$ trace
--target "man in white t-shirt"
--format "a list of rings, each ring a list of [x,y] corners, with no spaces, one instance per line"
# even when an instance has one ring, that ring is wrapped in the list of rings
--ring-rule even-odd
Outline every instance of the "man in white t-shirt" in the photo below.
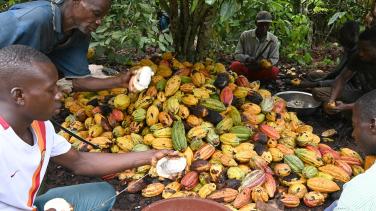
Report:
[[[70,144],[62,137],[56,134],[52,125],[48,120],[59,111],[61,96],[56,84],[58,77],[57,71],[53,63],[43,54],[29,47],[19,45],[15,45],[0,49],[0,77],[2,81],[0,85],[0,210],[4,211],[25,210],[43,210],[44,203],[53,198],[63,198],[73,205],[76,210],[90,210],[99,206],[99,210],[110,210],[116,199],[107,200],[116,194],[113,187],[106,183],[93,183],[52,189],[42,196],[36,197],[50,159],[54,162],[67,168],[80,175],[97,176],[107,175],[151,163],[167,155],[173,155],[177,153],[169,150],[151,150],[146,152],[121,154],[99,153],[89,153],[79,152],[71,148]],[[106,201],[104,206],[99,205]]]
[[[335,202],[324,211],[340,211],[344,210],[349,211],[351,210],[356,211],[371,211],[376,210],[376,166],[374,163],[366,172],[355,177],[349,182],[345,184],[341,195],[338,201]],[[364,95],[357,100],[353,108],[353,115],[352,119],[354,128],[353,132],[353,136],[355,140],[367,155],[376,155],[376,89]]]

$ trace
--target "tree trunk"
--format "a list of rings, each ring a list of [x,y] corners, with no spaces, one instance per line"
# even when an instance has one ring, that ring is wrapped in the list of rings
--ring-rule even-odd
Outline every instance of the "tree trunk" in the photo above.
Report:
[[[365,23],[368,28],[369,28],[376,25],[376,0],[372,2],[371,11],[366,15],[365,19]]]
[[[195,9],[191,12],[191,0],[167,0],[159,0],[162,7],[167,10],[170,18],[170,30],[172,34],[173,40],[173,44],[176,53],[179,58],[183,60],[193,61],[199,58],[198,54],[202,52],[206,47],[209,38],[211,25],[213,21],[216,14],[215,6],[210,6],[206,4],[204,0],[199,0],[197,5]]]

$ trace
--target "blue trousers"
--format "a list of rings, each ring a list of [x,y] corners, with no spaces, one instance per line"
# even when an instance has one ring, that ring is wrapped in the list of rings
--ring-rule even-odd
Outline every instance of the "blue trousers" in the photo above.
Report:
[[[336,201],[335,201],[328,207],[323,211],[332,211],[337,207],[338,201],[337,199]]]
[[[57,198],[63,198],[73,206],[75,211],[90,211],[88,210],[97,211],[107,211],[111,210],[117,198],[115,197],[108,201],[107,200],[114,196],[116,193],[114,188],[109,184],[105,182],[98,182],[96,183],[91,183],[75,185],[55,188],[49,190],[44,194],[36,197],[34,204],[37,207],[38,211],[43,211],[44,206],[46,202],[52,199]],[[102,205],[105,201],[106,203]]]

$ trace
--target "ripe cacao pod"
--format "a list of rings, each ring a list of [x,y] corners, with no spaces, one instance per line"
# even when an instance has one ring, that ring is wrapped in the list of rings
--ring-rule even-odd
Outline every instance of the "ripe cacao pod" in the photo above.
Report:
[[[198,174],[196,171],[190,171],[182,178],[181,183],[182,187],[183,185],[186,190],[190,190],[192,189],[197,185],[199,181]]]

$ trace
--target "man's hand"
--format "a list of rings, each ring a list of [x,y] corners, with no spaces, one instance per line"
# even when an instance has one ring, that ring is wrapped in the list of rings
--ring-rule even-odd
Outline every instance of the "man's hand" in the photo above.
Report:
[[[324,111],[329,114],[335,114],[346,110],[350,110],[352,109],[354,104],[346,104],[341,101],[337,101],[335,102],[331,101],[324,104]]]
[[[324,111],[328,114],[335,114],[339,112],[335,110],[336,104],[334,101],[330,101],[325,103],[324,103],[323,107]]]
[[[344,103],[341,101],[336,101],[336,102],[335,106],[336,105],[334,109],[339,111],[352,110],[352,109],[354,105],[353,103],[349,104]]]
[[[129,88],[129,83],[132,76],[132,73],[130,71],[126,71],[128,72],[122,73],[117,76],[120,80],[121,87],[128,88]]]
[[[156,165],[157,161],[163,158],[163,157],[170,156],[178,156],[179,153],[177,151],[169,150],[160,150],[154,151],[153,149],[153,153],[151,161],[151,165],[154,166]]]
[[[245,61],[244,65],[249,69],[253,71],[257,71],[261,69],[260,68],[259,64],[254,58],[248,57]]]
[[[250,57],[246,58],[245,62],[246,64],[249,63],[255,63],[256,61],[253,57]]]

